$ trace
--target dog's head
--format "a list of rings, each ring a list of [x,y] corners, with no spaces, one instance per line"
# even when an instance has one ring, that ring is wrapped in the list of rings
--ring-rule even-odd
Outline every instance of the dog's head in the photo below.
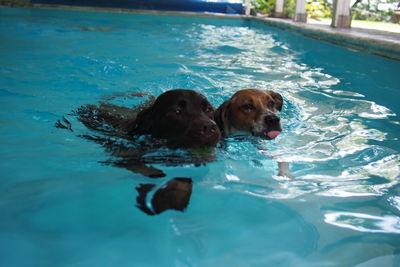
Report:
[[[250,134],[268,139],[273,139],[279,135],[282,130],[280,122],[280,118],[276,115],[276,111],[281,111],[283,104],[283,99],[281,95],[272,91],[266,91],[258,89],[245,89],[237,92],[228,100],[223,103],[217,110],[214,115],[215,120],[225,137],[240,132],[250,133]]]
[[[192,90],[176,89],[161,94],[155,101],[153,105],[139,113],[135,123],[133,132],[136,134],[149,134],[158,138],[167,139],[171,144],[176,146],[190,148],[208,146],[214,146],[219,140],[221,135],[217,125],[213,120],[214,109],[207,99],[202,95]]]

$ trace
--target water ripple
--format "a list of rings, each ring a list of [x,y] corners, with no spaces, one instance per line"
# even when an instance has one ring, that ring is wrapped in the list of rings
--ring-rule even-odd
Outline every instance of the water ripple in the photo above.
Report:
[[[260,88],[277,91],[283,95],[285,102],[281,115],[284,132],[273,141],[227,139],[226,150],[218,150],[218,158],[227,161],[230,169],[229,161],[246,161],[258,168],[265,168],[270,173],[270,164],[265,164],[266,159],[272,159],[279,162],[289,162],[294,165],[292,169],[297,182],[289,182],[273,176],[277,183],[268,184],[250,181],[234,173],[229,173],[217,187],[265,198],[292,198],[311,193],[327,196],[345,197],[356,196],[372,196],[384,194],[386,188],[395,185],[399,176],[400,156],[397,152],[380,144],[387,140],[387,134],[375,121],[388,119],[396,114],[386,107],[368,99],[338,77],[328,73],[323,68],[307,66],[298,59],[298,53],[290,49],[273,34],[252,28],[223,26],[200,25],[197,35],[197,65],[213,71],[199,74],[193,66],[187,66],[181,70],[191,75],[200,76],[211,87],[209,95],[211,101],[217,106],[236,91],[245,88]],[[373,177],[383,178],[377,184]]]
[[[333,212],[325,214],[325,222],[339,227],[347,228],[358,231],[362,232],[379,233],[387,233],[400,234],[400,218],[396,216],[375,216],[367,214],[360,213],[340,212]]]

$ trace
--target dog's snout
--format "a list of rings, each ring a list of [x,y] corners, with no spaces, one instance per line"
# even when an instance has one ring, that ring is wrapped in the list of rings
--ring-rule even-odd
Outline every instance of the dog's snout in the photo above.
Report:
[[[220,130],[215,122],[209,119],[205,119],[201,119],[195,120],[190,127],[188,135],[192,137],[191,139],[190,137],[189,143],[197,144],[196,145],[196,146],[205,145],[209,146],[211,145],[215,145],[219,140],[221,136]]]
[[[275,115],[268,115],[264,117],[264,119],[265,123],[270,124],[276,124],[280,122],[280,118]]]
[[[218,131],[218,128],[215,122],[211,121],[204,123],[202,131],[203,134],[207,136],[210,136],[214,134]]]

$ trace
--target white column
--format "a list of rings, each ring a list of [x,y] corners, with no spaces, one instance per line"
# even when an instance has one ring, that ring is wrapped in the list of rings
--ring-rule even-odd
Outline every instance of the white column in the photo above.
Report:
[[[248,16],[250,15],[251,11],[251,5],[250,0],[246,0],[245,3],[245,15]]]
[[[296,22],[305,22],[307,21],[306,4],[307,1],[305,0],[298,0],[296,1],[296,5],[295,14],[293,20]]]
[[[284,0],[276,0],[275,9],[275,17],[283,17],[283,16]]]
[[[333,14],[331,26],[333,27],[340,28],[350,28],[351,26],[350,4],[350,0],[334,0],[333,5]]]

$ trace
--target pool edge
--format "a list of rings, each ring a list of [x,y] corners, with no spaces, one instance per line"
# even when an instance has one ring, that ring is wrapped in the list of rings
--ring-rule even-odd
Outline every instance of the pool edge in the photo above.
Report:
[[[53,9],[77,11],[84,11],[105,12],[138,14],[161,15],[172,16],[195,17],[206,17],[232,19],[242,19],[257,22],[269,26],[277,28],[310,38],[335,44],[353,50],[387,58],[394,60],[400,61],[400,40],[395,40],[375,38],[371,35],[363,35],[353,29],[336,29],[329,26],[325,26],[294,22],[292,20],[263,17],[250,16],[235,14],[211,13],[172,11],[165,11],[119,8],[110,8],[83,6],[70,6],[60,5],[38,4],[31,4],[31,6],[21,8]],[[9,7],[0,5],[0,8],[11,8]]]
[[[299,34],[310,38],[335,44],[347,48],[366,53],[384,57],[399,61],[400,61],[400,38],[397,40],[374,38],[370,35],[361,33],[353,29],[336,29],[329,26],[325,26],[294,22],[290,20],[270,18],[251,17],[251,20],[287,31]],[[400,34],[392,34],[395,35],[400,35]]]

